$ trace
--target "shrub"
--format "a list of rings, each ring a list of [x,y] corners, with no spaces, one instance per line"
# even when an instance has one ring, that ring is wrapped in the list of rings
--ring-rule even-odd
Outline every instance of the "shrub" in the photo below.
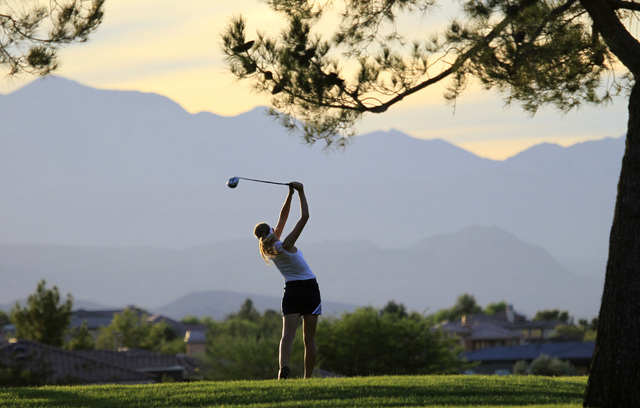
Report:
[[[556,358],[552,358],[548,355],[542,354],[529,365],[524,361],[520,361],[515,364],[513,368],[513,373],[517,375],[524,375],[529,374],[543,376],[571,376],[576,375],[576,370],[569,362],[560,360]]]

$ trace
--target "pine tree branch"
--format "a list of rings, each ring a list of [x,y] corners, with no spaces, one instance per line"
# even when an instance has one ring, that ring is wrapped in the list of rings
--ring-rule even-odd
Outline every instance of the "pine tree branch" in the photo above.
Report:
[[[640,3],[637,3],[633,1],[619,0],[608,0],[608,3],[615,9],[624,9],[629,10],[640,11]]]
[[[579,0],[589,14],[605,42],[610,49],[616,56],[631,72],[637,78],[640,74],[640,44],[627,29],[620,20],[612,3],[623,2],[618,0]],[[628,2],[625,3],[633,4]]]
[[[508,15],[498,24],[481,40],[468,50],[456,58],[450,67],[438,75],[419,84],[398,95],[385,103],[375,107],[367,108],[367,112],[380,113],[385,112],[388,108],[404,99],[404,98],[422,90],[427,87],[442,80],[458,70],[464,63],[493,41],[500,33],[502,33],[514,18],[514,15]]]

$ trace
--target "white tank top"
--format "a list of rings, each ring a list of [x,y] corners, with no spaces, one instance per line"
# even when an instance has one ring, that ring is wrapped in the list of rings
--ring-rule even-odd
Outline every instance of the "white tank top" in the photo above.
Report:
[[[285,282],[297,280],[304,280],[316,278],[306,262],[299,248],[296,253],[289,252],[282,248],[282,241],[277,241],[274,246],[278,253],[275,257],[270,257],[284,278]]]

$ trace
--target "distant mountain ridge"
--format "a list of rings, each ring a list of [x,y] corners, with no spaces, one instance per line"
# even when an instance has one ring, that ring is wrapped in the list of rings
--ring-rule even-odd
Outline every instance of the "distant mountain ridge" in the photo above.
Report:
[[[452,305],[461,293],[472,293],[481,304],[505,300],[516,304],[518,310],[532,314],[541,309],[559,308],[583,316],[594,316],[597,312],[601,283],[597,280],[574,274],[558,263],[543,248],[525,243],[496,227],[470,227],[457,232],[433,237],[404,249],[383,249],[369,243],[330,242],[304,245],[304,254],[318,277],[327,311],[333,313],[351,310],[356,306],[383,307],[390,299],[404,303],[412,310],[433,312]],[[111,305],[134,304],[154,312],[176,316],[209,314],[219,316],[236,311],[241,303],[238,297],[221,296],[219,292],[233,292],[252,299],[262,308],[277,308],[276,302],[283,286],[282,279],[275,268],[266,266],[258,254],[254,240],[242,240],[183,250],[171,250],[156,248],[97,248],[2,245],[0,251],[3,271],[20,271],[20,273],[4,275],[0,298],[5,299],[16,293],[31,293],[39,279],[45,278],[51,284],[56,284],[63,293],[71,292],[75,297]],[[210,291],[218,291],[218,296],[205,301]]]
[[[122,299],[141,291],[157,273],[179,270],[190,254],[213,247],[235,251],[236,244],[250,238],[253,227],[259,221],[275,222],[286,188],[243,182],[233,191],[224,185],[232,175],[284,181],[303,180],[311,206],[311,218],[300,245],[325,245],[325,258],[342,260],[331,268],[378,266],[356,260],[357,252],[377,260],[376,252],[359,244],[369,242],[386,255],[423,243],[424,238],[454,234],[471,226],[493,227],[543,250],[563,267],[598,280],[603,278],[624,138],[611,138],[569,146],[539,145],[502,162],[483,159],[441,140],[419,140],[395,130],[358,136],[344,152],[325,153],[320,145],[310,147],[293,138],[258,109],[230,118],[208,113],[191,114],[166,97],[134,91],[108,91],[95,89],[56,77],[37,80],[12,94],[0,95],[0,188],[4,192],[0,205],[0,242],[18,254],[37,243],[47,248],[63,246],[78,247],[96,257],[83,265],[105,265],[98,277],[86,272],[73,278],[88,288],[117,277],[121,282]],[[142,254],[155,260],[145,277],[128,276],[107,268],[113,261],[103,247],[125,247],[119,256],[138,262]],[[5,261],[6,251],[0,258],[0,272],[3,277],[38,271],[39,277],[49,276],[46,270]],[[20,284],[9,280],[0,291],[2,298],[24,296],[36,287],[31,281],[27,292]],[[168,280],[154,283],[178,297],[194,290],[168,276]],[[252,271],[254,264],[228,258],[222,250],[213,264],[238,263]],[[265,293],[281,290],[258,279]],[[173,299],[148,299],[145,303],[158,306]],[[342,246],[350,247],[356,252],[332,256]],[[202,280],[199,290],[218,289]],[[159,261],[170,252],[166,248],[178,250],[163,263]],[[240,245],[255,254],[255,244]],[[335,301],[351,302],[338,296]]]
[[[207,316],[218,320],[222,320],[230,314],[238,311],[243,303],[248,299],[252,301],[254,308],[260,312],[268,310],[280,311],[281,297],[277,296],[269,296],[253,294],[247,294],[235,292],[214,290],[209,291],[193,292],[183,296],[163,306],[154,308],[154,313],[179,319],[188,316],[195,316],[202,317]],[[323,301],[322,310],[324,315],[338,316],[343,313],[348,312],[352,312],[359,306],[349,304]]]

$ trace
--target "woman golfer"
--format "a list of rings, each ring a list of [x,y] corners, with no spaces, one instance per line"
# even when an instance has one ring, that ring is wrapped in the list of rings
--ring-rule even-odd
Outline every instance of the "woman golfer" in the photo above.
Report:
[[[321,313],[321,299],[318,285],[315,276],[307,264],[300,250],[296,248],[295,244],[306,224],[309,217],[308,206],[302,183],[292,181],[289,185],[289,192],[282,208],[275,229],[264,223],[257,224],[254,230],[254,234],[259,240],[259,248],[265,262],[272,261],[284,277],[285,285],[282,303],[283,327],[279,350],[279,379],[286,379],[289,373],[288,365],[299,317],[303,316],[303,338],[305,350],[304,357],[304,378],[311,378],[315,364],[316,356],[315,337],[318,317]],[[280,239],[290,211],[291,201],[296,190],[300,198],[301,216],[291,232],[282,240]]]

